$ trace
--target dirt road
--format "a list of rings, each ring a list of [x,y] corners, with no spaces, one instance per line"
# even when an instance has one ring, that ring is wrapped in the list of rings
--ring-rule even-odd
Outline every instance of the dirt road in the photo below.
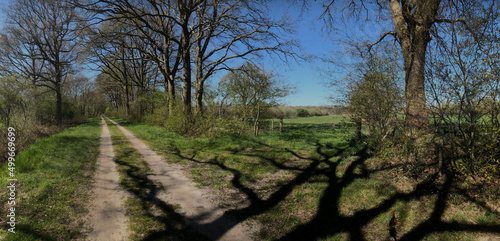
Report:
[[[244,223],[240,223],[233,218],[224,215],[224,210],[218,207],[217,203],[212,202],[213,198],[210,190],[197,188],[195,183],[188,178],[182,170],[182,166],[168,163],[159,155],[158,155],[130,132],[110,119],[113,124],[118,126],[132,144],[134,148],[138,150],[154,172],[154,174],[150,177],[153,181],[162,183],[165,189],[158,193],[158,198],[167,203],[180,205],[181,211],[186,217],[186,221],[190,223],[194,228],[211,239],[225,241],[241,241],[252,240],[253,233],[258,230],[255,226],[251,227]]]
[[[114,156],[110,134],[107,126],[105,122],[101,117],[102,132],[101,137],[100,150],[96,166],[96,172],[94,177],[95,181],[93,188],[94,201],[91,205],[88,218],[93,230],[88,236],[88,240],[94,240],[98,241],[102,240],[117,241],[128,240],[128,229],[127,231],[128,222],[123,205],[126,195],[126,191],[120,188],[119,183],[119,175],[116,169],[116,165],[114,162]]]

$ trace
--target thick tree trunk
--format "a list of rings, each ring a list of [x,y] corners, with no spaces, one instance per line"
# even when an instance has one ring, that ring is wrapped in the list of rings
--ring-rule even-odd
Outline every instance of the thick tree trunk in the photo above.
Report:
[[[196,76],[195,97],[195,109],[196,115],[203,115],[203,102],[204,84],[202,68],[202,64],[201,59],[197,58],[196,65]]]
[[[183,69],[184,74],[183,75],[183,107],[184,113],[190,116],[192,115],[191,108],[191,91],[192,87],[191,78],[191,64],[190,60],[189,41],[189,33],[185,33],[183,32],[188,31],[186,26],[186,30],[185,31],[183,30],[182,48]]]
[[[405,91],[406,101],[406,117],[405,124],[407,133],[410,134],[421,132],[427,132],[429,127],[429,119],[426,106],[425,85],[425,79],[424,75],[425,67],[425,54],[427,43],[423,43],[415,50],[413,62],[407,64],[410,65],[407,75]]]
[[[183,97],[182,95],[184,113],[189,116],[192,116],[191,90],[192,89],[191,76],[192,72],[191,67],[191,53],[190,49],[191,45],[190,41],[191,35],[189,21],[192,10],[188,8],[189,3],[179,2],[180,17],[181,21],[181,43],[180,50],[182,54],[183,72]]]
[[[356,132],[356,137],[358,140],[362,138],[362,119],[360,118],[355,118]]]
[[[166,84],[167,88],[167,103],[169,110],[169,116],[172,116],[175,103],[175,79],[173,75],[170,75],[167,77],[168,79]]]
[[[406,118],[405,123],[407,135],[411,136],[424,134],[429,131],[429,120],[426,106],[425,87],[425,57],[427,45],[431,39],[430,30],[440,4],[440,0],[427,0],[416,2],[410,2],[394,0],[390,0],[390,6],[397,36],[399,40],[404,60],[405,82],[406,112]]]
[[[165,93],[166,103],[168,107],[169,111],[169,116],[171,116],[173,112],[175,100],[175,76],[167,73],[170,73],[167,69],[168,67],[165,62],[162,70],[162,74],[164,78]]]

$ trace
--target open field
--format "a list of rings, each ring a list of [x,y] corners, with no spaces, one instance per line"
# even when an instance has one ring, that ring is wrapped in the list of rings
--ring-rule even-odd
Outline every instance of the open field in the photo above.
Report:
[[[349,118],[343,115],[327,115],[329,116],[324,116],[304,117],[292,118],[288,119],[284,119],[284,123],[287,124],[338,124],[342,122],[348,122]]]
[[[213,188],[222,206],[229,209],[228,214],[235,215],[240,221],[252,220],[261,224],[258,240],[389,240],[388,223],[393,209],[398,219],[396,227],[398,240],[474,240],[485,237],[500,237],[500,205],[498,183],[480,187],[462,185],[443,175],[415,180],[406,176],[405,164],[371,157],[372,151],[364,144],[352,140],[353,129],[348,125],[340,125],[340,117],[330,124],[330,120],[311,117],[285,121],[285,133],[264,132],[258,137],[243,135],[222,135],[216,138],[184,137],[153,126],[115,119],[171,162],[183,165],[198,185]],[[18,155],[16,159],[18,196],[16,234],[10,235],[3,228],[0,235],[5,240],[68,240],[82,238],[87,229],[84,220],[94,165],[98,153],[100,129],[97,118],[83,125],[68,129],[59,134],[40,140]],[[131,195],[126,202],[126,213],[130,218],[131,240],[157,239],[182,237],[198,240],[202,238],[185,226],[177,207],[156,202],[148,199],[150,192],[162,188],[148,179],[149,168],[117,128],[109,124],[122,185]],[[1,191],[2,208],[6,211],[7,189]],[[6,166],[1,166],[2,185],[6,186]],[[2,217],[3,227],[7,221]]]
[[[209,186],[219,191],[220,201],[242,220],[249,219],[257,220],[263,224],[259,240],[385,240],[389,239],[388,224],[391,217],[390,211],[394,210],[399,220],[396,230],[400,240],[473,240],[480,237],[499,236],[499,191],[492,186],[482,189],[474,187],[466,188],[455,183],[452,179],[437,176],[429,179],[414,180],[405,176],[404,164],[371,158],[370,151],[364,144],[351,141],[353,129],[345,125],[324,125],[325,121],[312,117],[285,121],[285,132],[281,134],[270,132],[265,133],[256,138],[247,136],[223,135],[216,139],[185,137],[164,131],[160,128],[121,120],[118,121],[158,152],[163,153],[170,161],[189,166],[192,176],[200,185]]]

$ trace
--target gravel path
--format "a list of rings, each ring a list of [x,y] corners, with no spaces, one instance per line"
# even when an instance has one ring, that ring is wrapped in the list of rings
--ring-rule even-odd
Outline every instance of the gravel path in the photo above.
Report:
[[[90,212],[88,218],[93,230],[88,236],[88,240],[94,240],[99,241],[103,240],[110,241],[120,241],[128,239],[128,220],[125,214],[123,203],[126,196],[126,191],[120,188],[119,183],[119,175],[116,169],[116,165],[114,162],[114,156],[110,134],[107,126],[105,122],[101,117],[102,132],[101,137],[100,151],[96,165],[96,172],[94,178],[95,182],[92,190],[94,195],[93,202],[90,208]]]
[[[212,202],[214,198],[209,189],[200,189],[184,174],[182,166],[168,163],[159,155],[158,155],[130,132],[110,119],[113,124],[118,126],[132,144],[141,154],[155,173],[149,177],[153,181],[162,183],[165,189],[158,193],[158,198],[167,203],[180,205],[181,211],[186,217],[186,221],[201,233],[214,240],[229,241],[250,241],[257,228],[246,224],[237,222],[234,218],[228,217],[224,215],[224,210],[219,208],[217,204]]]

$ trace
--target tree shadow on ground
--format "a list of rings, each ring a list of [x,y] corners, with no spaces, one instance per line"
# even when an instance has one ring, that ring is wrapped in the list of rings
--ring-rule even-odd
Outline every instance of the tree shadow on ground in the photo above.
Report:
[[[500,225],[488,225],[442,221],[443,215],[450,192],[456,192],[457,186],[452,189],[453,177],[445,177],[445,182],[437,182],[438,174],[430,176],[421,182],[410,192],[402,193],[397,191],[374,207],[357,211],[348,216],[342,215],[339,211],[342,190],[358,179],[367,179],[376,172],[385,171],[389,168],[398,168],[398,165],[371,170],[366,169],[365,162],[370,156],[366,147],[358,148],[354,155],[345,153],[360,146],[356,141],[351,141],[347,147],[337,148],[327,144],[322,144],[317,141],[315,153],[317,157],[303,156],[290,149],[283,149],[296,158],[307,161],[307,165],[301,166],[288,165],[276,159],[264,151],[243,152],[243,149],[231,150],[231,154],[237,154],[260,158],[281,170],[292,170],[297,173],[295,177],[287,182],[281,185],[266,199],[260,198],[257,192],[242,183],[242,171],[229,167],[217,156],[207,161],[201,161],[183,154],[177,147],[172,147],[173,154],[183,159],[205,165],[213,165],[232,174],[231,185],[245,195],[250,202],[248,207],[227,211],[224,216],[235,216],[242,221],[266,212],[278,205],[298,186],[308,182],[314,182],[319,176],[326,177],[327,186],[320,199],[318,209],[314,216],[309,221],[298,226],[278,239],[281,240],[314,240],[327,238],[340,233],[348,233],[350,240],[367,240],[366,234],[363,233],[363,227],[380,215],[388,212],[395,207],[396,202],[407,201],[437,194],[436,204],[429,218],[404,234],[399,240],[419,240],[430,234],[448,231],[476,231],[500,234]],[[354,161],[348,162],[342,176],[338,175],[339,164],[352,156],[356,157]],[[257,141],[256,145],[279,149],[281,147],[274,147]],[[388,221],[385,235],[389,236]]]
[[[161,185],[155,182],[148,177],[153,174],[145,172],[144,168],[137,166],[125,161],[135,150],[129,149],[120,153],[115,159],[115,163],[125,169],[125,173],[128,181],[121,181],[120,185],[131,195],[138,200],[141,206],[140,209],[141,215],[153,220],[157,223],[159,223],[163,226],[155,228],[156,231],[151,231],[145,234],[140,240],[148,241],[157,240],[210,240],[193,229],[186,221],[184,215],[178,212],[175,207],[161,200],[158,196],[159,191],[162,189]],[[125,137],[119,137],[122,139]]]

